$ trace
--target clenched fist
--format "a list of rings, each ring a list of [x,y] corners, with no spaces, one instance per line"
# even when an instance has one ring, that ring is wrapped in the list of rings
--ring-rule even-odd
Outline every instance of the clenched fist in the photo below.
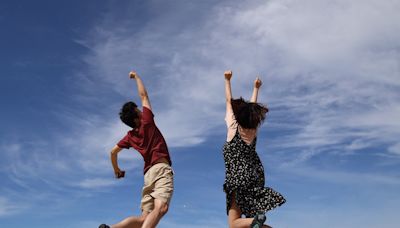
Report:
[[[125,171],[119,171],[115,173],[115,176],[117,179],[124,178],[125,174]]]
[[[133,71],[132,70],[129,74],[129,76],[131,79],[135,79],[137,75],[137,73]]]
[[[262,82],[259,78],[258,76],[254,82],[254,87],[256,88],[260,88],[262,84]]]
[[[232,76],[232,72],[230,69],[229,71],[225,71],[224,74],[226,80],[230,80]]]

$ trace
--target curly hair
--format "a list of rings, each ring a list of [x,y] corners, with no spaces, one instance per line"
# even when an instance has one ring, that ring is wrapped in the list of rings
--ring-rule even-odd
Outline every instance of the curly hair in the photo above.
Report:
[[[249,102],[240,97],[239,99],[231,99],[231,103],[234,115],[236,119],[236,120],[240,126],[246,129],[255,129],[260,126],[265,119],[266,117],[266,113],[269,111],[267,107],[259,103]]]
[[[126,102],[122,107],[120,112],[119,113],[119,114],[121,121],[132,128],[136,128],[135,119],[139,118],[139,116],[137,112],[136,111],[137,105],[133,102]]]

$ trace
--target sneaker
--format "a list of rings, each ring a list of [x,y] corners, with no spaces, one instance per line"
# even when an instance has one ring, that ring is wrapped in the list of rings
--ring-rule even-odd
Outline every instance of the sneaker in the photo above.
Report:
[[[105,224],[102,224],[98,227],[101,228],[111,228],[109,226]]]
[[[266,216],[263,214],[257,214],[254,218],[254,219],[250,227],[251,228],[262,228],[263,225],[266,220]]]

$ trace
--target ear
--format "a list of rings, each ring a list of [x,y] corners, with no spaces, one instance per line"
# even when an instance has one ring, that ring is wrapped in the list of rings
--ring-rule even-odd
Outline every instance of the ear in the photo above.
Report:
[[[136,127],[139,127],[141,122],[140,118],[135,118],[134,120]]]

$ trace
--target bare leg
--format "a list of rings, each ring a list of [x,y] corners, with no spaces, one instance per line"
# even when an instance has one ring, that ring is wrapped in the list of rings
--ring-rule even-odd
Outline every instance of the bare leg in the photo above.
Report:
[[[253,218],[241,218],[241,214],[242,214],[240,209],[236,203],[235,200],[235,196],[232,197],[231,207],[228,213],[228,217],[229,227],[232,228],[249,228],[253,220]],[[263,224],[263,228],[271,228],[270,226],[264,225]]]
[[[142,228],[155,228],[158,223],[163,216],[167,213],[168,209],[168,204],[158,199],[154,199],[154,209],[153,211],[149,213],[144,222]]]
[[[111,228],[141,228],[143,223],[146,218],[148,214],[147,212],[143,212],[143,214],[139,217],[135,217],[133,216],[126,218],[120,222],[111,226]]]
[[[235,196],[232,197],[231,207],[228,213],[228,217],[229,227],[232,228],[249,228],[251,223],[253,219],[249,218],[241,218],[241,214],[242,214],[240,209],[237,205],[235,201]]]

